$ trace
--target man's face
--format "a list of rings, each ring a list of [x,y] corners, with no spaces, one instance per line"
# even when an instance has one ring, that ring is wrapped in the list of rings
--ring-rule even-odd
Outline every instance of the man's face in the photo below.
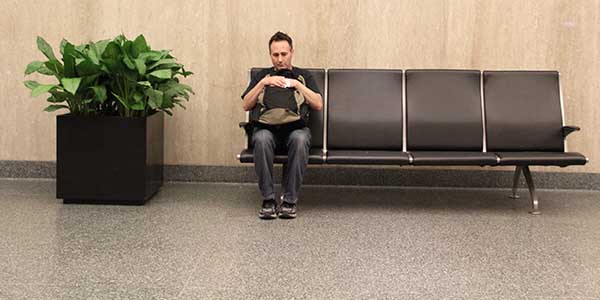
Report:
[[[270,48],[270,55],[272,62],[273,66],[278,70],[283,69],[292,69],[292,62],[293,50],[290,46],[288,42],[284,40],[285,41],[276,41],[271,43]]]

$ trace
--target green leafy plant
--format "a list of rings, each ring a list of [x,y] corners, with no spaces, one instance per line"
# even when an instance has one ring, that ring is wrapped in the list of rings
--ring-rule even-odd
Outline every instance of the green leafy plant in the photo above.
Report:
[[[59,82],[55,84],[44,84],[31,80],[25,81],[25,86],[31,90],[31,96],[35,97],[45,93],[51,94],[47,99],[51,104],[43,110],[50,112],[60,109],[68,109],[72,115],[82,115],[142,117],[161,111],[171,115],[175,105],[185,108],[183,101],[189,101],[189,95],[194,93],[191,87],[180,82],[178,75],[186,77],[194,73],[188,71],[171,55],[169,50],[152,50],[145,40],[144,35],[140,35],[132,41],[127,39],[123,34],[111,40],[103,40],[75,46],[63,38],[60,44],[61,60],[56,57],[50,45],[41,37],[37,37],[37,45],[48,61],[32,61],[25,70],[25,75],[36,73],[55,77]]]

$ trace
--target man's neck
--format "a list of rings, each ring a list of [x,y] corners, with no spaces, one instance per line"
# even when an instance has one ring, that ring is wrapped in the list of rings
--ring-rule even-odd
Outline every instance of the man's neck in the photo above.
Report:
[[[294,66],[293,66],[289,68],[282,68],[280,69],[274,66],[274,70],[277,71],[287,69],[291,71],[294,69]]]

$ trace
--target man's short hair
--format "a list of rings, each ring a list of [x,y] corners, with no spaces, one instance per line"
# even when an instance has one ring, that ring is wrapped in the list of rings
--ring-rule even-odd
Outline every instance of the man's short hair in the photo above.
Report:
[[[292,39],[290,36],[285,33],[278,31],[270,38],[269,43],[269,50],[270,52],[270,47],[273,42],[282,41],[287,41],[290,46],[290,48],[293,48],[293,44]]]

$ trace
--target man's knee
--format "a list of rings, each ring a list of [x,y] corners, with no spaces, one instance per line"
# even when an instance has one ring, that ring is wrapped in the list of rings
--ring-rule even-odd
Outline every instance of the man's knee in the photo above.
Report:
[[[264,129],[260,129],[260,130],[255,131],[253,135],[253,143],[255,147],[268,146],[272,146],[274,142],[274,138],[272,133],[268,130]]]
[[[295,130],[290,134],[289,139],[289,146],[292,147],[305,148],[309,148],[310,146],[311,138],[310,131],[306,130]]]

